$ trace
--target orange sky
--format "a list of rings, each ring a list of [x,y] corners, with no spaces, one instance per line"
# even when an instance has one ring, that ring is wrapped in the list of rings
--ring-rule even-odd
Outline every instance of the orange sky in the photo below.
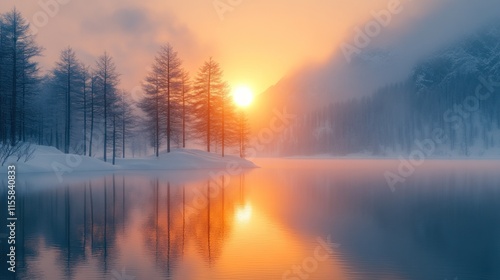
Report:
[[[130,91],[138,86],[160,45],[170,41],[178,51],[190,72],[194,73],[205,59],[212,56],[221,63],[227,80],[233,85],[247,84],[257,93],[262,92],[292,70],[304,64],[325,61],[351,33],[353,28],[371,17],[370,12],[385,8],[391,0],[354,1],[350,0],[317,0],[313,1],[293,0],[276,0],[272,1],[256,0],[191,0],[175,1],[153,0],[144,1],[134,0],[40,0],[40,4],[61,2],[57,12],[49,16],[48,24],[38,28],[38,42],[45,48],[44,57],[40,59],[45,70],[52,66],[61,49],[71,44],[84,62],[90,63],[105,50],[112,54],[122,75],[122,87]],[[34,16],[46,13],[37,1],[1,0],[0,11],[4,12],[16,5],[32,23]],[[411,5],[411,13],[406,14],[405,19],[419,14],[430,0],[421,1],[417,4],[408,0],[401,0],[402,5]],[[221,16],[213,6],[217,3],[239,3]]]

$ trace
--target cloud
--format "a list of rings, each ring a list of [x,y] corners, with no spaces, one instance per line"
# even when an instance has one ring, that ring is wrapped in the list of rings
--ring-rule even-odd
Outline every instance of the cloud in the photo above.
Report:
[[[152,28],[154,24],[148,16],[147,12],[141,9],[122,8],[116,11],[115,12],[111,20],[116,23],[120,28],[124,32],[144,32]]]
[[[96,57],[106,50],[115,57],[122,76],[123,87],[128,89],[139,84],[160,45],[169,42],[173,44],[191,72],[195,72],[205,59],[212,56],[220,62],[230,82],[246,82],[257,91],[263,90],[281,78],[294,67],[300,66],[305,60],[322,61],[324,65],[331,65],[338,55],[335,51],[345,34],[347,41],[354,24],[361,24],[371,17],[370,11],[386,7],[390,0],[365,1],[361,0],[318,0],[313,3],[301,0],[243,1],[226,16],[224,21],[220,21],[211,1],[185,0],[172,1],[156,0],[141,1],[137,0],[69,0],[40,32],[37,40],[45,49],[44,56],[40,59],[45,70],[51,68],[58,57],[61,49],[71,45],[86,63],[91,64]],[[395,61],[387,72],[401,74],[413,61],[490,19],[498,16],[500,10],[496,0],[469,1],[465,0],[422,0],[416,1],[403,0],[406,10],[369,46],[376,50],[389,51]],[[6,11],[16,5],[27,19],[32,19],[34,14],[43,10],[38,3],[57,0],[24,1],[0,0],[0,11]]]
[[[406,2],[402,13],[396,17],[389,27],[373,40],[367,48],[361,52],[359,64],[346,65],[344,60],[339,58],[340,54],[337,50],[333,55],[328,68],[341,72],[340,76],[346,72],[337,68],[347,67],[350,74],[341,78],[338,84],[345,84],[344,91],[356,96],[373,93],[377,88],[388,83],[399,82],[407,76],[417,62],[428,57],[434,53],[480,30],[487,25],[494,23],[500,25],[500,2],[493,0],[470,1],[464,0],[445,0],[436,4],[423,0],[416,7],[414,3]],[[424,9],[424,13],[419,12]]]
[[[102,11],[98,13],[94,13],[92,17],[87,17],[82,20],[81,26],[83,32],[94,35],[115,33],[130,34],[154,33],[156,30],[156,24],[153,19],[147,11],[141,8],[123,7],[124,8],[119,8],[114,11]]]
[[[382,30],[379,36],[375,36],[359,55],[353,55],[352,61],[348,62],[340,48],[342,43],[353,43],[354,32],[350,32],[338,46],[333,49],[329,59],[320,63],[305,65],[292,72],[275,86],[265,93],[276,103],[283,103],[285,99],[291,102],[290,108],[296,106],[297,110],[311,110],[329,103],[370,95],[380,88],[388,84],[402,82],[409,76],[413,68],[418,62],[443,49],[481,30],[489,24],[500,24],[500,2],[493,0],[468,1],[464,0],[444,0],[438,3],[427,0],[409,2],[401,0],[404,5],[403,11],[394,17],[390,24]],[[365,24],[374,18],[370,17],[357,23],[348,30],[352,31],[357,27],[364,28]]]

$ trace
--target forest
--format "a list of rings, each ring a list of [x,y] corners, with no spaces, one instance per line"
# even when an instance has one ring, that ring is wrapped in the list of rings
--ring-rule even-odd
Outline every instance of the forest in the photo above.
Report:
[[[157,157],[164,151],[168,153],[174,148],[194,147],[224,155],[228,153],[245,157],[249,145],[250,127],[248,117],[232,103],[230,86],[224,79],[223,70],[216,60],[208,58],[193,76],[186,70],[178,53],[170,43],[165,43],[159,50],[142,82],[143,98],[138,102],[131,100],[130,93],[120,87],[120,74],[110,53],[105,52],[91,65],[84,65],[70,46],[60,51],[60,57],[49,71],[43,72],[36,60],[45,52],[30,32],[29,24],[17,10],[13,10],[0,16],[0,142],[4,159],[10,153],[31,154],[21,143],[31,143],[55,147],[63,152],[101,158],[114,163],[117,157],[153,154]],[[364,97],[329,103],[303,115],[272,143],[266,146],[264,153],[275,155],[301,155],[330,154],[334,155],[369,154],[382,156],[411,153],[422,142],[433,138],[437,134],[444,138],[443,143],[435,143],[437,147],[434,156],[480,156],[500,146],[500,111],[499,83],[500,67],[499,28],[495,25],[452,45],[417,63],[406,80],[385,86]]]
[[[81,62],[77,54],[71,46],[61,50],[59,59],[49,71],[42,71],[37,58],[43,55],[44,48],[38,44],[27,21],[19,11],[15,9],[0,15],[0,155],[6,158],[22,150],[26,153],[25,143],[52,146],[68,154],[86,155],[114,163],[117,157],[124,157],[139,150],[145,150],[143,143],[147,143],[158,157],[162,151],[170,152],[172,148],[186,148],[188,144],[221,154],[232,153],[244,157],[249,131],[246,116],[235,108],[231,97],[230,86],[224,79],[220,65],[212,57],[206,60],[195,75],[191,76],[183,66],[182,60],[171,44],[167,43],[161,47],[142,83],[143,98],[138,102],[132,102],[129,93],[120,87],[120,73],[111,54],[107,52],[96,58],[94,65],[87,65]]]
[[[390,84],[377,90],[368,96],[327,104],[316,110],[301,115],[290,129],[266,150],[279,155],[303,155],[326,154],[344,156],[352,154],[375,155],[380,156],[407,155],[419,148],[422,142],[432,140],[435,147],[431,156],[482,156],[500,147],[500,44],[500,29],[498,25],[492,25],[471,36],[437,52],[416,64],[408,78],[400,83]]]

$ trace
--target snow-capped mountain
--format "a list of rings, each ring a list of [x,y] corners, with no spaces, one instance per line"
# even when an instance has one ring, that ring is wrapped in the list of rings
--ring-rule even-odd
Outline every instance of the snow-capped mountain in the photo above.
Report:
[[[342,63],[339,57],[325,67],[304,69],[301,73],[284,79],[260,97],[268,110],[285,107],[297,117],[297,122],[286,131],[286,137],[275,137],[279,144],[268,146],[271,151],[277,147],[285,154],[318,154],[329,153],[337,155],[364,153],[381,155],[408,154],[413,151],[416,142],[432,138],[436,130],[447,139],[433,151],[433,156],[481,156],[487,154],[500,154],[500,86],[496,81],[500,81],[500,25],[491,25],[446,47],[439,50],[415,63],[405,74],[395,75],[393,65],[397,64],[398,53],[383,49],[366,50],[352,59],[351,63]],[[480,85],[491,93],[484,92],[485,98],[480,99],[474,95]],[[309,100],[307,108],[301,100]],[[261,110],[261,116],[265,116],[265,110]]]
[[[453,82],[460,77],[469,76],[500,76],[500,25],[490,26],[466,39],[454,45],[435,53],[432,57],[427,59],[416,66],[412,72],[410,80],[415,83],[415,85],[419,92],[431,90],[442,87]]]

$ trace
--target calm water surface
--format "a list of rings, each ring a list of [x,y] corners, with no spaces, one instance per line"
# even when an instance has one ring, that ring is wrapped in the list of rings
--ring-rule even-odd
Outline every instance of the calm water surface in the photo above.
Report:
[[[228,279],[266,280],[271,279],[451,279],[500,279],[500,161],[427,161],[393,191],[386,183],[384,172],[397,170],[398,162],[389,160],[261,160],[256,161],[262,168],[223,178],[210,170],[163,172],[127,172],[111,174],[76,174],[66,177],[61,184],[53,174],[25,175],[19,170],[18,188],[17,279]],[[6,231],[2,229],[0,242],[2,269],[0,279],[10,279],[5,267]],[[6,180],[1,185],[0,205],[6,205]],[[0,219],[6,221],[6,211],[1,210]]]

